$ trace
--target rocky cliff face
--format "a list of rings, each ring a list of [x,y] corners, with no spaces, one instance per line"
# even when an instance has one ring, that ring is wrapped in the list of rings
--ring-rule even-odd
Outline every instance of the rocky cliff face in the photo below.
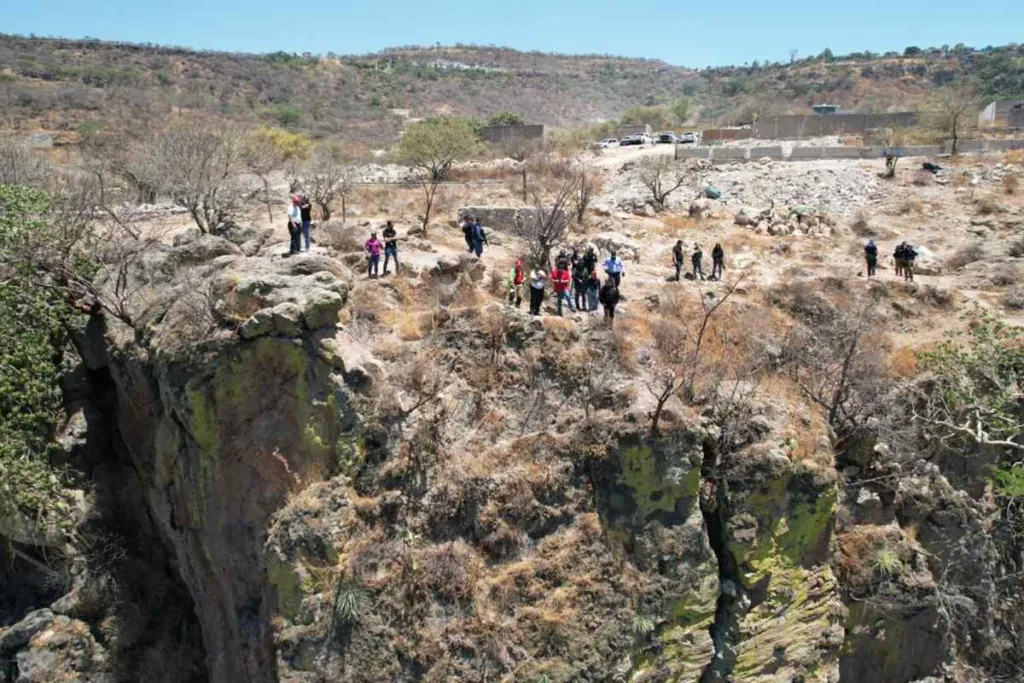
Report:
[[[112,509],[133,510],[158,550],[150,555],[188,595],[205,657],[204,672],[176,679],[241,682],[524,680],[529,681],[908,681],[938,673],[952,651],[938,623],[943,605],[924,597],[899,614],[863,598],[873,581],[847,559],[884,544],[915,570],[900,577],[902,595],[927,594],[934,573],[927,560],[933,534],[958,537],[978,527],[986,511],[932,469],[908,479],[861,476],[877,465],[873,455],[840,476],[822,418],[767,397],[746,402],[742,414],[723,399],[701,414],[676,414],[658,434],[651,434],[647,408],[628,377],[601,384],[579,373],[580,330],[569,323],[472,305],[441,310],[431,320],[431,337],[401,352],[376,342],[359,320],[397,309],[409,283],[380,283],[373,309],[352,297],[352,276],[342,263],[316,254],[285,259],[260,255],[260,236],[236,235],[236,240],[197,236],[151,257],[134,276],[140,284],[137,326],[94,320],[85,347],[90,372],[107,383],[101,418],[89,428],[107,430],[106,457],[118,462],[119,480],[97,468],[96,480],[134,490],[137,500]],[[0,634],[0,651],[19,652],[17,680],[123,680],[93,648],[88,612],[69,617],[43,610]],[[452,260],[423,273],[436,287],[470,287],[481,277],[471,260]],[[792,425],[819,437],[797,445]],[[903,530],[911,525],[922,531],[916,541]]]

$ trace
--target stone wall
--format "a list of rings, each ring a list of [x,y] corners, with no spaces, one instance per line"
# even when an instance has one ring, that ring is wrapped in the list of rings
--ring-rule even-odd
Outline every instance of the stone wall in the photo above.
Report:
[[[769,139],[795,139],[831,135],[854,134],[877,128],[905,127],[913,125],[917,122],[917,114],[913,112],[897,112],[881,114],[790,115],[769,117],[758,120],[753,127],[753,137]]]
[[[544,125],[490,125],[483,128],[481,136],[484,141],[493,144],[501,144],[521,142],[533,140],[544,140]]]
[[[675,159],[708,159],[714,163],[736,163],[750,160],[757,161],[765,157],[781,161],[798,161],[828,159],[881,159],[886,149],[882,146],[864,147],[841,146],[821,147],[794,147],[787,156],[780,147],[758,147],[750,148],[724,147],[699,147],[676,145]],[[972,153],[999,152],[1024,148],[1024,138],[1014,140],[991,140],[959,141],[957,148],[958,153]],[[922,157],[937,156],[951,151],[951,143],[943,145],[930,145],[908,146],[901,148],[904,157]]]

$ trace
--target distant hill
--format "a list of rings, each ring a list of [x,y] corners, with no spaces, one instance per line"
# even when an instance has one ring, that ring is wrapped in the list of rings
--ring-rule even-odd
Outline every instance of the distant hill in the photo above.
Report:
[[[696,119],[723,124],[749,119],[754,115],[808,111],[811,104],[825,102],[877,111],[912,107],[941,85],[959,77],[973,78],[987,97],[1024,95],[1024,45],[976,50],[965,47],[926,49],[911,48],[884,55],[865,53],[836,57],[828,52],[788,64],[763,64],[696,70],[651,60],[598,55],[571,56],[475,46],[397,48],[363,56],[226,53],[124,43],[0,35],[0,128],[71,131],[92,121],[134,129],[179,110],[200,110],[247,122],[263,122],[374,146],[393,142],[407,119],[440,114],[486,118],[497,111],[518,111],[529,121],[560,127],[577,127],[620,117],[630,107],[670,103],[683,97],[692,99]]]

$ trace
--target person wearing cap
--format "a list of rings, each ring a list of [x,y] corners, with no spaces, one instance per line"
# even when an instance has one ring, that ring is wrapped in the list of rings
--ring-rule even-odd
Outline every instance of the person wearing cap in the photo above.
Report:
[[[288,226],[290,237],[290,245],[289,254],[296,254],[300,252],[302,228],[302,217],[300,205],[301,201],[300,195],[296,194],[292,196],[291,206],[289,208]]]
[[[873,277],[876,273],[878,249],[873,239],[870,239],[864,249],[867,269],[867,277]]]
[[[368,277],[372,278],[378,276],[378,272],[380,257],[382,246],[381,242],[377,239],[377,233],[373,232],[370,237],[365,243],[365,248],[369,255],[368,270]]]

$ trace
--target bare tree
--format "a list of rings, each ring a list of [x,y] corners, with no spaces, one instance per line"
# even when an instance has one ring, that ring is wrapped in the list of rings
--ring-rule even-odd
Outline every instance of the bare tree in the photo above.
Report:
[[[655,329],[655,339],[662,361],[663,372],[653,385],[646,387],[656,401],[651,423],[651,434],[658,435],[660,420],[665,406],[672,397],[681,394],[686,401],[693,401],[696,395],[696,381],[704,369],[702,355],[706,338],[715,315],[736,291],[745,278],[741,277],[726,286],[724,292],[712,300],[695,281],[695,287],[699,298],[701,309],[693,324],[688,326],[678,321],[665,321]]]
[[[187,210],[198,228],[204,233],[210,233],[228,224],[241,211],[242,193],[238,176],[243,160],[243,134],[235,127],[193,119],[173,123],[158,140],[156,150],[162,175],[162,185],[175,203]]]
[[[791,65],[795,63],[798,53],[798,49],[790,49],[788,52],[789,60],[789,64]]]
[[[550,254],[564,242],[568,234],[568,213],[579,190],[580,178],[580,171],[572,162],[558,161],[545,163],[546,174],[543,182],[537,180],[531,190],[533,207],[533,217],[526,219],[528,224],[520,227],[520,232],[527,237],[531,248],[531,262],[538,267],[550,268]]]
[[[341,148],[335,145],[322,145],[314,149],[311,160],[304,177],[305,186],[313,203],[319,207],[324,222],[332,217],[331,203],[336,199],[341,199],[341,220],[345,223],[347,210],[347,200],[355,185],[355,168],[346,160]]]
[[[976,115],[979,104],[978,90],[970,82],[959,82],[941,89],[929,101],[926,119],[932,128],[943,134],[946,138],[951,140],[951,155],[956,155],[959,142],[967,129],[976,123]]]
[[[882,341],[872,336],[877,332],[875,325],[874,302],[868,302],[863,308],[851,311],[839,306],[832,307],[824,316],[794,327],[785,340],[783,346],[784,366],[802,393],[814,403],[824,409],[829,423],[837,432],[852,434],[862,427],[869,418],[876,414],[883,401],[886,374]]]
[[[667,197],[682,186],[690,177],[688,169],[667,156],[659,156],[646,159],[638,164],[638,172],[640,181],[649,191],[656,206],[659,210],[664,208]]]
[[[572,212],[577,225],[582,225],[585,220],[587,211],[593,199],[599,192],[601,188],[601,179],[599,175],[590,171],[584,166],[580,164],[579,171],[579,180],[573,200]]]
[[[0,184],[21,185],[38,187],[44,184],[51,175],[52,169],[46,158],[30,149],[25,143],[11,139],[0,139]]]

